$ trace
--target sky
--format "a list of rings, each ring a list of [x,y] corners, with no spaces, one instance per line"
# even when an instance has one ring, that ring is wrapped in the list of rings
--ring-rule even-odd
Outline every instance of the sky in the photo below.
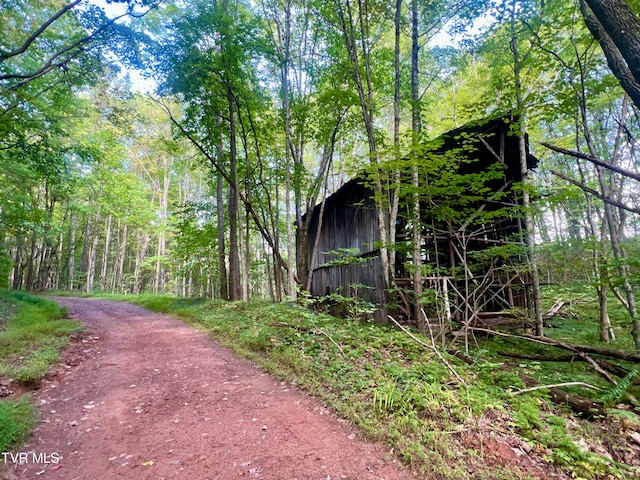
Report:
[[[153,93],[157,87],[156,83],[153,79],[145,78],[140,70],[130,68],[116,61],[121,70],[119,77],[123,78],[128,74],[131,82],[133,91],[144,93]],[[126,6],[122,4],[109,4],[104,0],[89,0],[89,3],[96,5],[102,8],[109,17],[115,17],[124,14],[126,11]]]

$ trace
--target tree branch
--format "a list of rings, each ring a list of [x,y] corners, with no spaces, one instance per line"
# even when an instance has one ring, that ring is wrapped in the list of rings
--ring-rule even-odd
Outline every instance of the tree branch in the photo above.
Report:
[[[424,342],[411,333],[411,332],[394,319],[392,316],[388,315],[388,318],[395,324],[404,332],[419,344],[428,349],[432,350],[445,365],[454,375],[459,382],[463,385],[466,385],[466,383],[460,376],[447,360],[441,355],[438,349],[434,344],[430,345]],[[433,344],[433,337],[432,342]]]
[[[558,387],[571,386],[583,386],[590,389],[601,390],[600,388],[591,385],[583,382],[567,382],[565,383],[554,384],[548,385],[541,385],[525,389],[519,390],[513,393],[514,395],[518,395],[523,393],[530,392],[542,389],[549,389]]]
[[[578,187],[584,191],[607,203],[611,205],[616,206],[622,209],[636,214],[640,214],[640,210],[626,205],[622,203],[615,200],[611,199],[573,179],[555,170],[551,169],[550,170],[551,173],[565,180]]]
[[[635,180],[640,181],[640,174],[635,173],[609,163],[587,154],[580,152],[569,150],[544,142],[540,142],[540,144],[556,152],[571,156],[577,158],[586,160],[594,164],[620,174],[624,176]]]
[[[73,8],[83,0],[76,0],[65,6],[58,11],[50,18],[41,25],[33,34],[28,37],[22,45],[13,51],[0,53],[0,62],[21,54],[25,52],[34,41],[52,24],[67,12]]]

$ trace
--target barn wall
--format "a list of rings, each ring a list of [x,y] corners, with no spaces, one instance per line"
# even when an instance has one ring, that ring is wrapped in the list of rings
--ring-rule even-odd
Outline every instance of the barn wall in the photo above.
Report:
[[[357,288],[357,296],[376,305],[379,310],[375,315],[376,320],[383,320],[387,317],[384,309],[385,299],[385,285],[379,253],[379,234],[375,204],[371,197],[372,193],[370,189],[358,182],[352,181],[346,184],[327,200],[324,211],[321,236],[315,256],[311,294],[320,297],[339,291],[344,296],[354,297],[356,284],[366,286]],[[325,265],[340,257],[325,252],[335,251],[342,248],[358,248],[364,261],[353,265]],[[315,208],[309,231],[310,244],[314,241],[318,227],[319,207]],[[309,251],[309,262],[314,254]]]

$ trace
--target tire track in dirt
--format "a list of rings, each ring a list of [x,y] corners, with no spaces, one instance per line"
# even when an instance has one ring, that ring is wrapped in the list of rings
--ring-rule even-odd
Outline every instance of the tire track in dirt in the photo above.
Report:
[[[312,398],[286,383],[278,381],[209,339],[205,334],[175,319],[128,304],[96,299],[56,298],[58,302],[69,308],[70,316],[87,325],[87,333],[70,347],[62,366],[48,376],[34,396],[41,415],[41,422],[21,452],[28,461],[5,468],[3,477],[10,480],[26,478],[87,479],[164,479],[227,480],[247,477],[274,480],[378,480],[413,479],[381,446],[360,441],[354,430]]]

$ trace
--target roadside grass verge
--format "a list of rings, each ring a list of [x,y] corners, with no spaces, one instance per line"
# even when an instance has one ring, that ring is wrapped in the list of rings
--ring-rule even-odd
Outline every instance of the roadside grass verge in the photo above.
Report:
[[[58,359],[62,348],[67,344],[71,335],[80,329],[80,323],[62,318],[66,312],[54,302],[21,292],[0,290],[0,379],[7,378],[28,385],[36,385]],[[29,395],[24,395],[18,399],[0,399],[0,452],[5,452],[17,447],[26,440],[32,427],[36,423],[35,411],[31,403]]]
[[[8,452],[24,443],[28,437],[31,430],[36,422],[36,414],[29,395],[23,395],[19,400],[0,400],[0,452]]]
[[[68,342],[71,335],[80,329],[80,323],[63,318],[66,312],[54,302],[22,292],[14,292],[0,291],[0,303],[8,304],[9,315],[4,321],[4,328],[0,333],[0,374],[26,384],[33,383],[37,384],[59,357],[60,351]]]
[[[462,385],[432,351],[421,346],[402,332],[388,325],[339,319],[295,306],[262,302],[240,303],[181,299],[170,297],[145,295],[119,298],[153,310],[174,315],[206,331],[211,337],[280,378],[297,384],[332,408],[339,415],[357,425],[368,439],[385,443],[415,471],[430,478],[455,479],[513,479],[536,478],[532,468],[521,469],[511,461],[494,457],[496,441],[502,441],[531,453],[577,478],[630,478],[637,473],[606,455],[593,450],[580,439],[592,439],[596,444],[603,440],[595,437],[601,430],[604,436],[611,432],[592,422],[583,422],[553,406],[543,390],[515,396],[514,391],[525,387],[521,379],[491,352],[479,349],[474,352],[476,362],[469,366],[445,354],[466,383]]]

